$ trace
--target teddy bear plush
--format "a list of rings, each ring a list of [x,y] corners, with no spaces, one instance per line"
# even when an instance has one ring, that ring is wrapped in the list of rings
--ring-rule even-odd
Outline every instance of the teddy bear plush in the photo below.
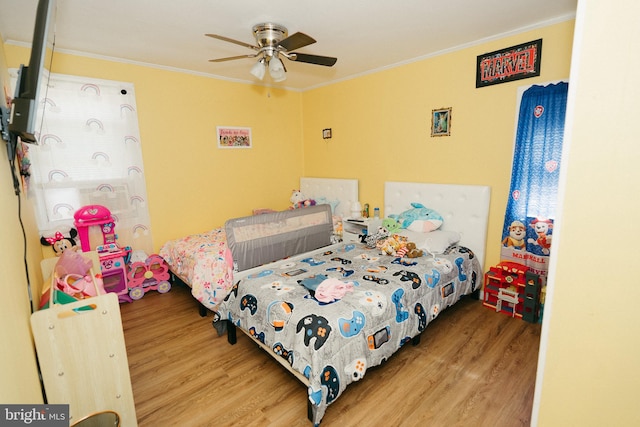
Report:
[[[406,257],[411,258],[415,258],[420,257],[424,254],[422,250],[417,248],[415,243],[411,242],[406,242],[405,247],[407,251],[405,255]]]

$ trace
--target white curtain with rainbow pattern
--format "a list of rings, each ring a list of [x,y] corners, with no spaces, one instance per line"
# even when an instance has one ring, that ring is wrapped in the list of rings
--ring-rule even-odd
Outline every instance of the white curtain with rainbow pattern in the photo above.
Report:
[[[30,162],[28,182],[29,195],[35,198],[37,224],[43,237],[59,231],[64,235],[73,227],[73,215],[80,207],[95,204],[106,206],[114,217],[118,244],[151,254],[153,247],[147,203],[147,198],[134,88],[131,83],[85,78],[52,73],[39,104],[36,134],[38,145],[23,145],[26,162]]]

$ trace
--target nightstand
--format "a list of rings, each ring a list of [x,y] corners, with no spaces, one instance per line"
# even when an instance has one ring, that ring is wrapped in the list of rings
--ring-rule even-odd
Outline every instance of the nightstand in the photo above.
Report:
[[[347,218],[343,220],[343,240],[349,242],[359,242],[359,236],[366,233],[367,235],[375,233],[382,224],[382,220],[378,218]]]

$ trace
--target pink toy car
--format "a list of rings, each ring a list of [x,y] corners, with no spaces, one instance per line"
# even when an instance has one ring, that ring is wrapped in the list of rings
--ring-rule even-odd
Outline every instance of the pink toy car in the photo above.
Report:
[[[129,297],[133,300],[137,300],[142,298],[147,291],[152,290],[156,290],[160,293],[166,293],[171,289],[169,269],[163,258],[155,254],[150,256],[143,262],[140,261],[132,263],[129,267],[128,277]]]

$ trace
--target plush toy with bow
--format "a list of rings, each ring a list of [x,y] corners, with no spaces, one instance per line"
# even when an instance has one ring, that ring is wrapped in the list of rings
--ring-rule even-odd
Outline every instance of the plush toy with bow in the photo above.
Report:
[[[75,228],[71,228],[68,236],[63,235],[63,234],[57,230],[53,236],[49,237],[42,236],[40,241],[43,246],[51,246],[56,256],[60,256],[64,251],[69,250],[77,250],[77,245],[75,239],[77,237],[78,233]]]
[[[292,194],[290,198],[290,202],[292,203],[291,209],[304,208],[302,207],[316,206],[316,200],[309,199],[299,190],[293,190]]]

